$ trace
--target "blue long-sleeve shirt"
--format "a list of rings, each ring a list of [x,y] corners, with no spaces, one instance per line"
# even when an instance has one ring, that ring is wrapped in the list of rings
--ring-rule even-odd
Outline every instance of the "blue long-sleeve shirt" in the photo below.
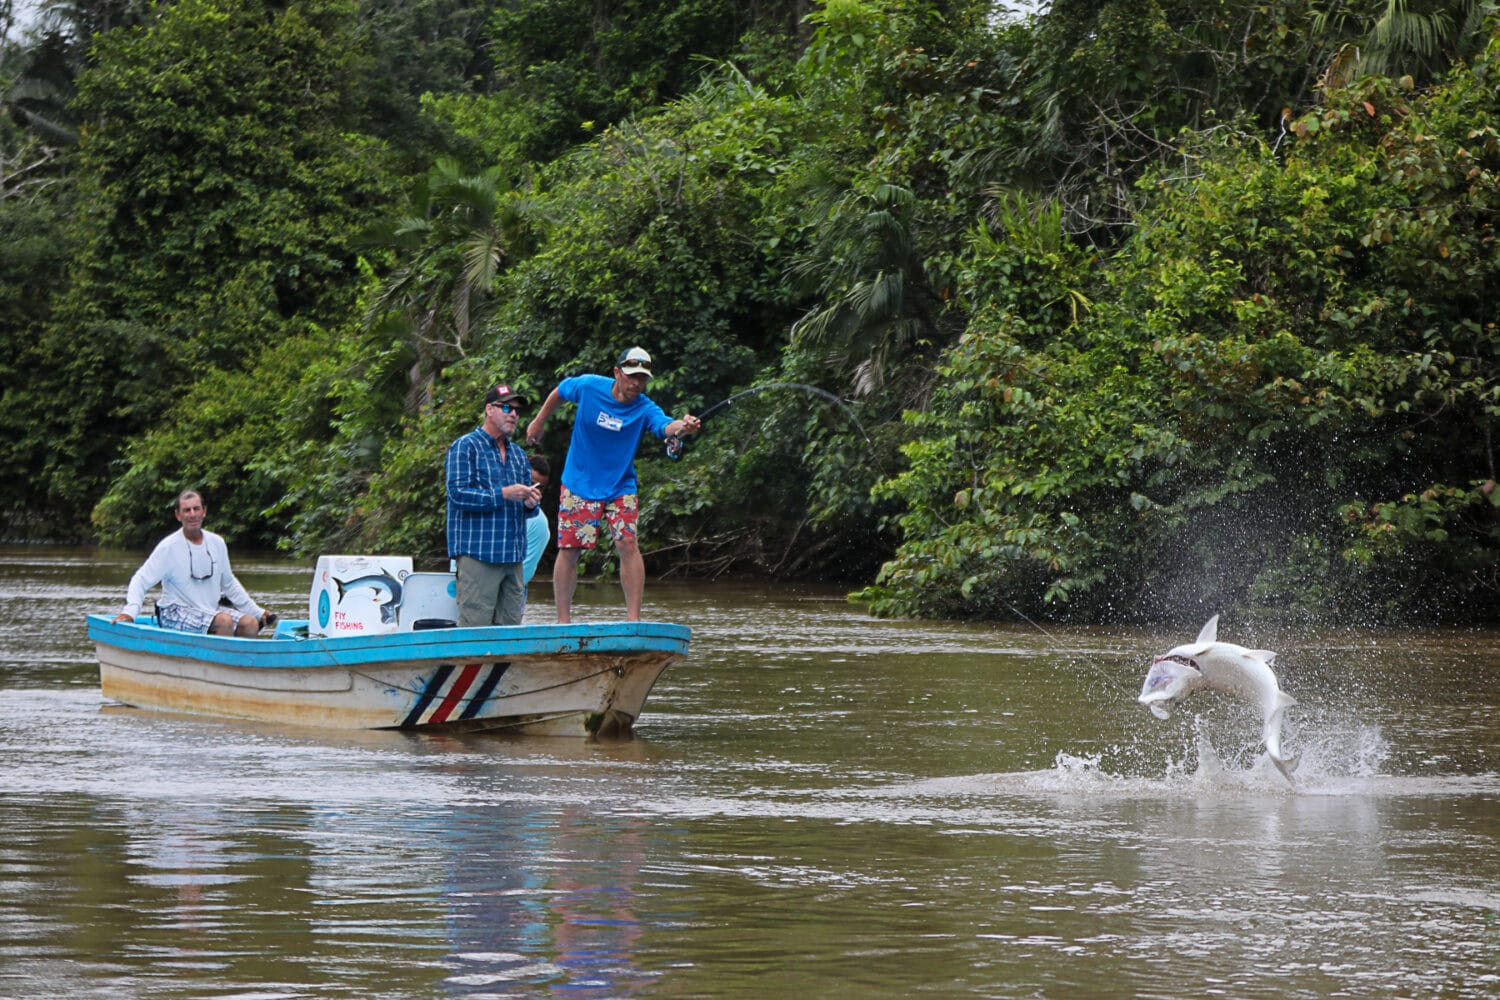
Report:
[[[445,462],[447,497],[447,538],[449,558],[465,555],[489,563],[519,563],[526,554],[526,519],[537,514],[537,509],[527,510],[523,502],[502,499],[501,490],[506,486],[518,483],[531,485],[531,465],[524,451],[513,442],[508,444],[503,461],[497,441],[480,427],[456,440],[449,448]]]

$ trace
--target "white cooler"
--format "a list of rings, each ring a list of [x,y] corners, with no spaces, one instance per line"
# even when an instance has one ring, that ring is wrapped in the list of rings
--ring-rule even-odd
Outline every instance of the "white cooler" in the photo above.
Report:
[[[399,631],[407,631],[457,626],[459,614],[456,592],[456,577],[454,573],[415,572],[406,578],[399,618]]]
[[[334,555],[319,557],[309,598],[308,635],[323,636],[380,634],[398,631],[400,625],[400,613],[407,579],[412,576],[411,557],[393,556]]]

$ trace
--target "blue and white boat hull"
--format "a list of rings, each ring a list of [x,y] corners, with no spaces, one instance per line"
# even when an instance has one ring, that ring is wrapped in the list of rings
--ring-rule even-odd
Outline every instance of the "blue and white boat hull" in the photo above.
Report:
[[[382,728],[465,730],[505,729],[547,735],[619,735],[630,731],[660,673],[686,655],[691,630],[684,625],[651,622],[451,628],[339,637],[307,637],[299,622],[284,622],[272,638],[245,638],[193,634],[159,628],[144,617],[133,623],[114,623],[107,616],[91,615],[87,626],[99,657],[102,692],[106,698],[140,708],[339,729]]]

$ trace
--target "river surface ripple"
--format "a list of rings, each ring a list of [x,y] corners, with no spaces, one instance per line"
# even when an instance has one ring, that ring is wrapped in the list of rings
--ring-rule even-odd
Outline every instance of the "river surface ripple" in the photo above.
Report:
[[[0,997],[700,997],[825,996],[1478,998],[1500,996],[1500,631],[1301,630],[1221,620],[1221,639],[1278,651],[1281,685],[1298,699],[1284,741],[1303,761],[1293,788],[1260,754],[1258,721],[1244,705],[1204,694],[1162,723],[1134,703],[1152,654],[1191,639],[1202,622],[1185,618],[1179,630],[1069,629],[873,621],[828,589],[650,584],[646,616],[693,626],[692,654],[658,683],[632,741],[320,732],[141,712],[103,702],[82,616],[115,610],[140,554],[11,545],[0,555]],[[311,567],[282,559],[236,560],[242,581],[285,614],[305,607]],[[618,587],[581,587],[580,618],[601,621],[618,615]],[[549,621],[549,589],[534,586],[527,621]]]

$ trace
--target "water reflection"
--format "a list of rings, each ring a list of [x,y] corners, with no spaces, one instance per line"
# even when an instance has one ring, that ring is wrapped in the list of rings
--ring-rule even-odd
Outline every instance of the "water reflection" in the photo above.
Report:
[[[566,808],[505,817],[506,836],[496,837],[496,817],[482,814],[457,819],[448,831],[455,867],[445,889],[453,951],[446,985],[454,994],[504,983],[551,987],[553,993],[582,997],[634,996],[656,980],[637,965],[636,952],[643,931],[635,910],[648,824],[639,819],[600,824]],[[601,869],[611,874],[606,885],[596,880]]]
[[[462,805],[416,819],[406,833],[438,853],[443,870],[440,893],[449,948],[443,985],[449,994],[466,995],[499,987],[537,989],[583,998],[634,995],[654,981],[635,961],[642,927],[635,913],[640,874],[653,827],[642,817],[599,815],[588,801],[526,792],[527,785],[547,772],[566,770],[569,783],[605,790],[619,788],[619,772],[647,759],[641,745],[630,740],[597,747],[568,740],[542,742],[546,755],[532,758],[526,781],[512,788],[505,803],[485,803],[494,793],[495,754],[474,750],[488,738],[421,737],[425,752],[443,755],[442,770],[454,779]],[[537,742],[501,740],[502,745],[535,755]]]
[[[642,927],[635,911],[640,874],[656,824],[644,817],[599,817],[587,804],[514,788],[503,793],[477,769],[497,764],[493,755],[448,756],[427,776],[451,778],[455,804],[416,803],[373,812],[353,795],[328,804],[271,801],[237,792],[228,776],[195,767],[177,796],[162,790],[122,802],[44,793],[4,798],[0,826],[25,833],[0,848],[0,864],[11,876],[0,918],[48,962],[29,972],[0,959],[7,977],[35,987],[5,996],[45,995],[61,961],[96,983],[111,981],[127,996],[147,989],[171,996],[176,976],[278,988],[357,987],[362,995],[475,994],[505,984],[585,997],[635,995],[656,980],[635,960]],[[28,891],[24,872],[42,873],[50,891]],[[584,782],[609,783],[609,768],[592,773],[584,762]],[[523,787],[537,779],[524,764],[510,775]],[[69,858],[66,877],[58,884],[55,858]],[[569,764],[566,755],[540,764],[547,771]]]

